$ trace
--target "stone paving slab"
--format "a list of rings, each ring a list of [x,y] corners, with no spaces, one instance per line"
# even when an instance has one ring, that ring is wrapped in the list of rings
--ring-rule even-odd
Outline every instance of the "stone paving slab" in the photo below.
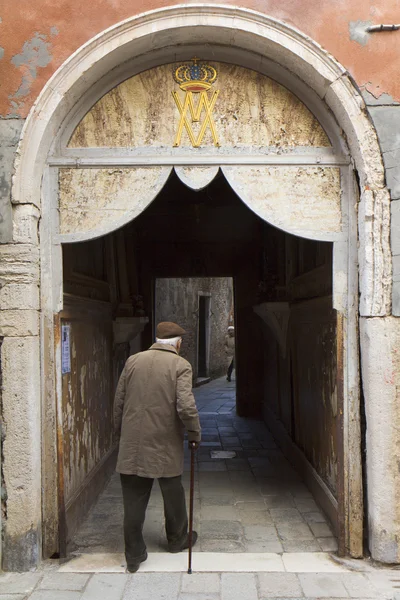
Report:
[[[258,575],[259,587],[259,592],[261,597],[270,597],[274,598],[283,596],[287,598],[296,598],[302,596],[302,590],[298,576],[296,574],[288,573],[263,573]]]
[[[56,590],[79,591],[83,590],[87,583],[90,575],[71,573],[49,573],[44,576],[37,589],[50,590]]]
[[[351,598],[360,598],[364,599],[369,598],[375,598],[378,593],[378,590],[374,584],[364,574],[358,573],[346,573],[342,578],[343,583]]]
[[[81,600],[81,593],[77,591],[59,590],[38,590],[29,595],[29,600]]]
[[[282,547],[284,552],[286,553],[315,552],[321,552],[321,545],[314,539],[310,539],[308,540],[296,540],[282,541]]]
[[[123,600],[141,600],[147,598],[153,600],[178,600],[180,584],[180,574],[176,573],[153,573],[155,574],[138,573],[136,576],[130,577],[124,592]]]
[[[7,573],[0,576],[0,592],[3,594],[26,594],[34,590],[41,578],[43,574],[35,572],[36,573]]]
[[[218,594],[206,593],[197,594],[193,595],[194,594],[181,593],[179,596],[179,600],[220,600],[220,595]],[[1,596],[0,599],[1,600]]]
[[[95,574],[90,580],[82,595],[81,600],[120,600],[127,585],[128,581],[129,575],[125,574]]]
[[[324,573],[308,573],[306,574],[299,574],[299,580],[305,595],[312,598],[328,598],[333,596],[336,598],[348,598],[349,595],[341,579],[336,575]]]
[[[248,551],[247,545],[240,541],[229,539],[206,539],[201,541],[201,548],[202,552],[213,553],[242,553]]]
[[[258,600],[258,596],[256,576],[253,574],[248,573],[244,574],[232,573],[223,573],[221,579],[221,600]]]
[[[196,573],[190,574],[182,574],[181,585],[181,591],[185,593],[202,593],[206,592],[208,593],[219,594],[220,590],[220,575],[216,573]]]

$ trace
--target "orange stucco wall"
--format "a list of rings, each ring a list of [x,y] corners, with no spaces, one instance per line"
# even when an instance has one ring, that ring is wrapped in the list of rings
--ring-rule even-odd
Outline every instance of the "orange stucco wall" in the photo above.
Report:
[[[53,0],[3,0],[0,28],[0,68],[2,84],[0,88],[0,116],[26,116],[45,83],[58,67],[79,47],[99,32],[127,18],[145,11],[177,4],[165,0]],[[377,33],[363,37],[363,30],[368,24],[395,23],[400,22],[399,0],[245,0],[239,5],[262,12],[296,27],[318,42],[346,67],[361,88],[365,88],[377,97],[386,92],[396,100],[400,100],[400,79],[398,75],[400,32]],[[225,4],[237,5],[237,3],[224,0]]]

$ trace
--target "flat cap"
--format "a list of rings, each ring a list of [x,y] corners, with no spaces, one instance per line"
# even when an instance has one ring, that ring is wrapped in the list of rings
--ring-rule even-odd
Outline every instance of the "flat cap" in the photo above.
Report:
[[[185,330],[175,323],[171,322],[161,322],[157,325],[156,332],[156,337],[160,339],[167,339],[172,338],[179,337],[185,334],[186,332]]]

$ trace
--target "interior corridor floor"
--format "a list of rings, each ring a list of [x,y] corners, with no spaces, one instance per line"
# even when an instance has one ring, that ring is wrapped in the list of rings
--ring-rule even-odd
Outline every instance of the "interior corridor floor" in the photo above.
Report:
[[[202,444],[196,455],[195,506],[194,525],[199,534],[199,540],[193,551],[212,552],[271,552],[275,553],[336,551],[337,542],[323,514],[315,503],[311,494],[276,445],[264,422],[237,417],[235,413],[235,382],[220,378],[194,390],[202,426]],[[123,509],[119,476],[115,474],[73,539],[70,549],[70,553],[123,553]],[[144,533],[148,552],[162,552],[166,550],[161,492],[155,481],[147,512]],[[188,495],[190,458],[186,448],[184,483]],[[236,457],[227,459],[213,458],[212,451],[233,451]]]

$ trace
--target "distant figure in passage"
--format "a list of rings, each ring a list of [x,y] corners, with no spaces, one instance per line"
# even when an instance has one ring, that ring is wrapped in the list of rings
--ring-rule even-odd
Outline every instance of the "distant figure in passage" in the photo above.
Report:
[[[228,332],[225,338],[225,350],[229,363],[226,380],[229,382],[231,381],[232,372],[234,368],[235,350],[235,333],[234,326],[228,326]]]
[[[190,446],[197,450],[201,437],[201,431],[198,413],[192,391],[192,369],[190,364],[179,355],[184,330],[173,322],[164,322],[157,324],[156,341],[148,350],[129,357],[121,374],[115,395],[114,412],[115,432],[120,436],[118,460],[116,470],[120,472],[124,506],[124,525],[125,553],[128,572],[136,572],[142,562],[148,558],[142,533],[145,515],[154,479],[158,479],[163,496],[166,532],[169,552],[180,552],[188,547],[188,521],[184,491],[181,481],[184,457],[183,442],[186,429]],[[193,531],[192,544],[197,541],[197,533]]]

